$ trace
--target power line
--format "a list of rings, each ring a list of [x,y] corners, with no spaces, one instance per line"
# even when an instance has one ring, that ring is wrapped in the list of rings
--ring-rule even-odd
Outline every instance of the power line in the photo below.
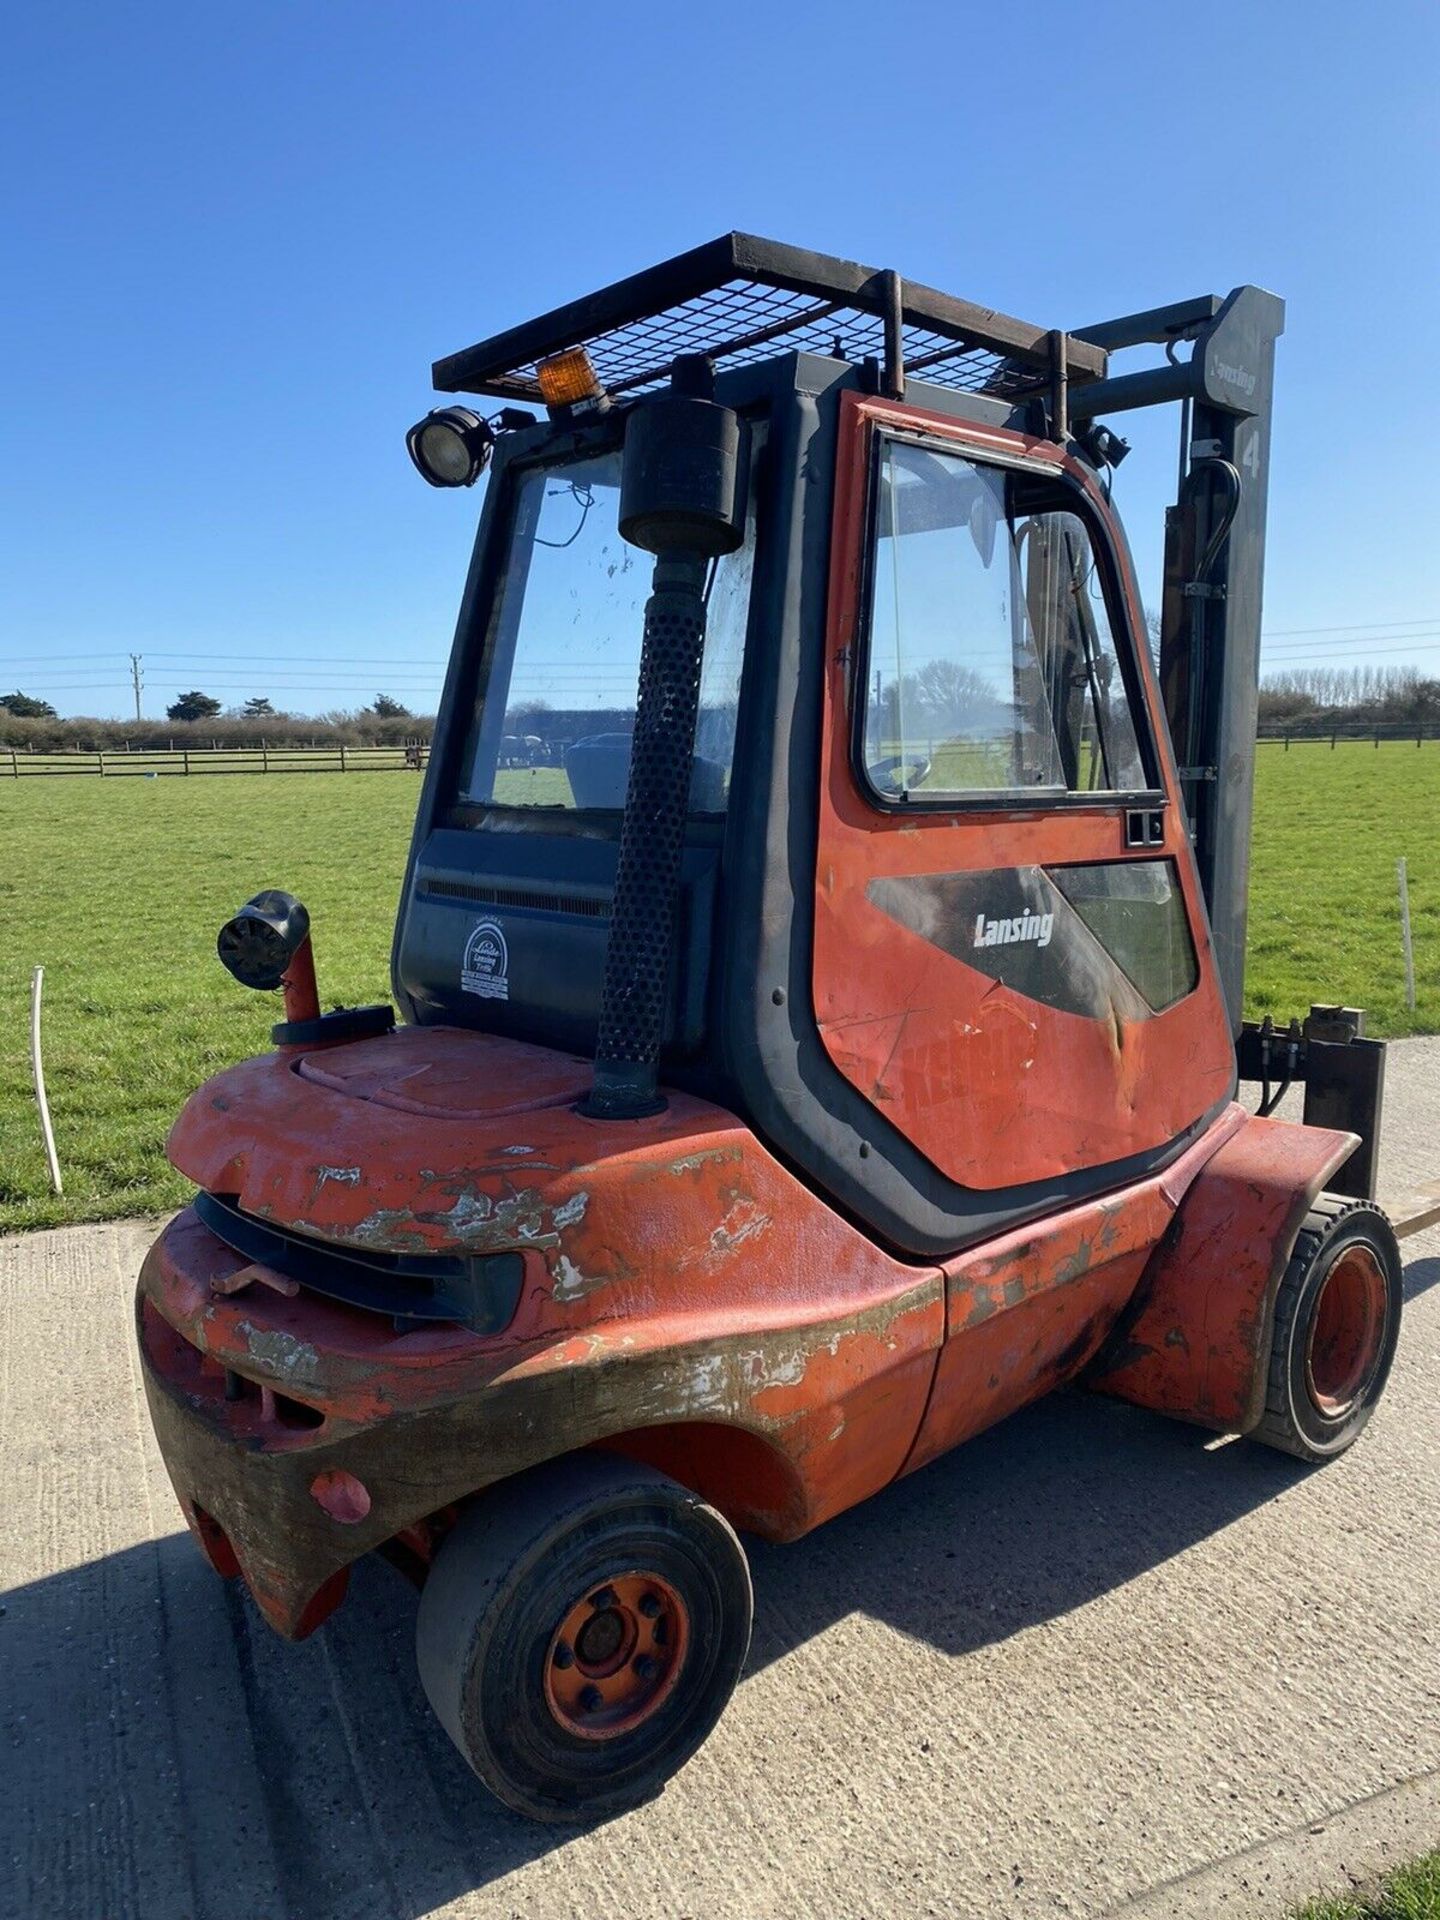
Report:
[[[371,661],[348,654],[337,656],[304,655],[292,653],[275,656],[264,656],[241,653],[211,654],[187,653],[169,653],[147,650],[143,657],[155,661],[227,664],[239,668],[266,664],[328,667],[335,664],[384,666],[384,660]],[[62,655],[11,656],[0,668],[0,672],[16,668],[46,667],[53,661],[80,662],[97,665],[122,658],[121,651],[102,652]],[[448,657],[449,645],[447,641],[444,655]]]
[[[398,674],[381,671],[375,674],[332,674],[319,670],[299,673],[227,672],[194,674],[188,669],[160,669],[160,676],[166,683],[196,677],[219,683],[277,683],[370,685],[374,680],[399,681],[439,685],[444,679],[443,671],[438,670],[432,674],[411,670]],[[118,668],[113,675],[97,674],[87,670],[67,670],[59,673],[28,676],[38,679],[97,685],[122,684],[133,680],[133,669]]]
[[[1305,661],[1330,657],[1346,657],[1360,665],[1380,654],[1394,653],[1415,654],[1440,652],[1440,641],[1418,646],[1402,644],[1396,646],[1366,649],[1363,656],[1357,656],[1355,648],[1350,646],[1304,649],[1292,654],[1275,651],[1262,652],[1262,658],[1273,660],[1277,659],[1294,664],[1301,664]]]
[[[83,661],[94,662],[107,660],[116,657],[111,651],[62,655],[47,654],[42,656],[19,656],[12,659],[9,664],[13,666],[23,666],[33,664],[45,664],[52,660]]]
[[[1400,627],[1415,626],[1425,626],[1440,620],[1440,614],[1404,620],[1384,622],[1365,622],[1339,626],[1268,630],[1264,637],[1283,637],[1313,634],[1389,631]]]
[[[1313,653],[1316,647],[1345,647],[1354,653],[1375,653],[1396,647],[1413,647],[1417,642],[1440,638],[1440,626],[1424,626],[1415,634],[1393,634],[1387,637],[1382,634],[1367,634],[1349,639],[1319,639],[1308,644],[1290,639],[1281,647],[1271,647],[1271,653]],[[1261,648],[1268,643],[1261,638]]]
[[[319,669],[328,676],[337,665],[353,674],[356,670],[387,671],[387,660],[298,654],[259,655],[237,652],[218,654],[148,650],[142,657],[151,661],[171,663],[167,671],[186,671],[190,665],[224,667],[243,673],[268,666],[294,670]],[[1261,641],[1310,635],[1353,634],[1355,639],[1344,644],[1363,645],[1368,638],[1395,633],[1391,646],[1440,634],[1440,616],[1403,622],[1361,623],[1345,626],[1264,630]],[[84,662],[99,666],[112,659],[118,661],[119,655],[105,652],[85,654],[14,656],[0,671],[22,668],[46,668],[57,662]],[[1423,629],[1407,635],[1395,632],[1401,626]],[[567,663],[541,661],[540,665],[558,665]],[[1303,649],[1285,648],[1278,651],[1295,652]],[[443,667],[436,667],[435,674],[443,673]]]
[[[244,653],[206,654],[186,652],[171,653],[152,651],[148,657],[157,660],[227,663],[238,666],[254,664],[312,664],[327,665],[335,663],[336,656],[303,655],[292,652],[275,656],[253,655]],[[344,655],[339,658],[344,661],[354,661],[354,656]],[[358,664],[369,664],[362,659]],[[374,664],[384,664],[377,660]]]

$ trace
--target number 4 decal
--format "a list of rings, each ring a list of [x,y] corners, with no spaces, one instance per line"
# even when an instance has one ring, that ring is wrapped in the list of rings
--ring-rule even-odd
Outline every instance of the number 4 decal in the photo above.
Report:
[[[1241,458],[1241,464],[1250,474],[1253,479],[1258,483],[1260,475],[1260,431],[1257,427],[1250,437]]]

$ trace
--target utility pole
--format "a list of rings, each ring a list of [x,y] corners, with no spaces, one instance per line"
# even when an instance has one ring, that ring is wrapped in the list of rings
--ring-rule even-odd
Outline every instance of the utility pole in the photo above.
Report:
[[[133,652],[129,657],[131,665],[131,674],[134,693],[136,722],[142,719],[141,702],[143,682],[142,655]]]

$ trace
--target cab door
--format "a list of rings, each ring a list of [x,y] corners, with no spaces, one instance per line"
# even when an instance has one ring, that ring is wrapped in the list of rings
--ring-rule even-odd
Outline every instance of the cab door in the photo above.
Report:
[[[1093,475],[1051,443],[851,393],[843,397],[831,583],[814,919],[813,1001],[823,1044],[837,1071],[951,1183],[992,1194],[1048,1182],[1060,1209],[1072,1180],[1094,1191],[1096,1170],[1122,1161],[1130,1178],[1226,1100],[1233,1085],[1233,1051],[1129,565]]]

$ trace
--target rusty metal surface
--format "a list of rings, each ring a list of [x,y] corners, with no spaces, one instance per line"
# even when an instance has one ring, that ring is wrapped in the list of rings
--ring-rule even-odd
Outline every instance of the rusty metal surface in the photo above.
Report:
[[[644,1123],[586,1121],[565,1103],[487,1116],[453,1107],[467,1087],[514,1084],[515,1053],[534,1052],[539,1086],[548,1056],[476,1033],[411,1029],[324,1055],[311,1072],[271,1055],[223,1073],[192,1099],[171,1136],[171,1158],[193,1179],[273,1223],[367,1250],[524,1253],[527,1274],[514,1320],[500,1335],[481,1336],[451,1325],[398,1334],[386,1318],[332,1301],[243,1282],[244,1262],[186,1211],[160,1237],[141,1274],[140,1326],[152,1411],[187,1518],[200,1506],[224,1532],[268,1617],[285,1633],[300,1631],[317,1588],[362,1552],[481,1486],[563,1450],[673,1425],[682,1431],[657,1445],[708,1454],[709,1493],[739,1521],[772,1538],[793,1537],[879,1488],[898,1473],[919,1426],[945,1324],[940,1272],[892,1259],[830,1210],[724,1111],[676,1094],[666,1112]],[[364,1516],[338,1522],[309,1491],[318,1474],[351,1473],[370,1495]],[[226,1371],[261,1391],[226,1400]],[[345,1053],[364,1056],[344,1093]]]
[[[373,1252],[521,1252],[526,1275],[510,1326],[488,1335],[445,1323],[398,1332],[385,1316],[271,1282],[186,1211],[160,1237],[141,1274],[138,1327],[153,1418],[187,1521],[217,1568],[242,1571],[272,1626],[301,1637],[342,1597],[345,1569],[363,1553],[419,1528],[484,1485],[578,1445],[611,1445],[677,1474],[742,1525],[774,1540],[796,1537],[1087,1368],[1102,1391],[1233,1430],[1257,1416],[1272,1292],[1310,1199],[1350,1149],[1351,1137],[1251,1118],[1234,1105],[1165,1172],[932,1267],[898,1262],[834,1213],[722,1109],[684,1095],[643,1123],[586,1120],[571,1105],[578,1062],[472,1031],[407,1029],[314,1056],[266,1055],[222,1074],[192,1098],[172,1133],[171,1157],[194,1180],[280,1227]]]
[[[958,813],[876,809],[860,794],[850,750],[852,698],[864,698],[854,668],[861,642],[868,436],[879,426],[921,428],[973,455],[1018,453],[1063,469],[1082,485],[1102,522],[1109,516],[1091,477],[1050,443],[848,393],[843,399],[830,596],[829,663],[822,749],[822,791],[815,903],[814,999],[825,1046],[839,1071],[944,1173],[969,1188],[997,1189],[1112,1162],[1171,1142],[1228,1097],[1234,1086],[1233,1050],[1163,726],[1154,722],[1168,799],[1163,845],[1143,851],[1174,860],[1200,962],[1197,990],[1155,1015],[1121,984],[1096,1018],[1063,1011],[998,983],[892,919],[873,899],[877,883],[928,876],[1125,860],[1124,808],[1103,800],[1090,808]],[[1160,701],[1144,646],[1137,648],[1147,707],[1158,718]],[[1122,561],[1122,582],[1133,631],[1145,632],[1135,585]]]
[[[187,1519],[197,1531],[196,1505],[221,1528],[260,1606],[277,1630],[297,1636],[317,1623],[311,1601],[323,1584],[362,1553],[480,1487],[560,1452],[677,1420],[693,1428],[740,1429],[768,1457],[769,1478],[745,1476],[740,1455],[729,1486],[711,1488],[740,1522],[773,1539],[794,1537],[894,1478],[914,1434],[932,1375],[941,1315],[939,1278],[920,1279],[864,1314],[748,1331],[644,1328],[623,1323],[566,1339],[487,1341],[461,1334],[437,1353],[434,1333],[396,1336],[389,1356],[332,1332],[335,1316],[361,1316],[320,1301],[211,1301],[202,1275],[228,1252],[183,1214],[146,1261],[141,1293],[156,1309],[142,1339],[147,1390],[160,1444]],[[246,1400],[238,1408],[224,1399],[221,1369],[229,1367],[250,1379],[280,1382],[286,1398],[332,1409],[317,1428],[293,1429]],[[320,1477],[339,1471],[358,1478],[370,1501],[362,1518],[336,1521],[311,1491]],[[167,1343],[162,1328],[179,1321],[185,1336]]]
[[[1232,1104],[1210,1130],[1162,1174],[1123,1191],[1070,1209],[1038,1225],[1020,1229],[945,1263],[947,1336],[921,1434],[907,1464],[908,1472],[1077,1376],[1099,1348],[1130,1299],[1146,1265],[1193,1181],[1247,1120],[1242,1108]]]
[[[410,1029],[311,1058],[264,1056],[221,1075],[192,1099],[172,1134],[171,1156],[191,1177],[280,1226],[373,1251],[522,1251],[527,1270],[513,1321],[497,1334],[442,1323],[398,1332],[385,1316],[271,1282],[186,1210],[160,1236],[141,1273],[137,1323],[151,1412],[185,1517],[216,1567],[242,1570],[268,1620],[284,1634],[303,1636],[340,1597],[349,1563],[498,1479],[579,1445],[609,1444],[678,1474],[740,1523],[771,1539],[794,1538],[1080,1371],[1111,1327],[1193,1177],[1246,1117],[1235,1107],[1163,1175],[973,1251],[940,1269],[895,1261],[829,1209],[723,1110],[679,1096],[647,1122],[592,1122],[572,1111],[566,1062],[470,1031]],[[514,1112],[516,1085],[533,1089],[528,1112]]]
[[[1355,1148],[1357,1136],[1251,1116],[1214,1154],[1180,1206],[1174,1229],[1159,1246],[1129,1309],[1085,1379],[1089,1387],[1158,1411],[1230,1432],[1248,1432],[1262,1414],[1273,1298],[1306,1213],[1328,1178]]]

